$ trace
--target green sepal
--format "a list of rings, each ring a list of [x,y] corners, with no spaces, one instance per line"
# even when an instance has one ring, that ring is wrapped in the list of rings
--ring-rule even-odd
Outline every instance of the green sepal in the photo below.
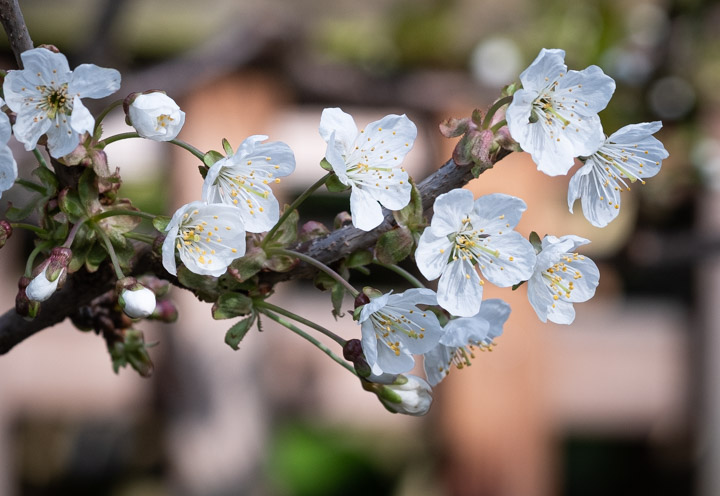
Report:
[[[526,282],[527,281],[522,281],[518,283],[513,285],[511,289],[514,291],[516,290]]]
[[[352,269],[365,266],[371,264],[373,260],[373,256],[371,252],[365,249],[360,249],[350,254],[347,258],[345,262],[345,266]]]
[[[262,268],[267,259],[266,253],[261,248],[255,248],[247,252],[244,256],[233,261],[230,266],[232,276],[240,282],[245,282],[259,272]]]
[[[225,158],[221,153],[214,150],[209,150],[203,157],[203,163],[208,167],[212,167],[213,164],[222,159]]]
[[[177,270],[177,276],[180,283],[185,287],[191,290],[201,301],[212,302],[217,301],[219,294],[217,286],[218,279],[210,276],[195,274],[182,264]]]
[[[296,266],[299,260],[292,256],[279,254],[280,255],[274,255],[264,261],[263,267],[275,272],[286,272],[290,270]]]
[[[416,228],[425,225],[423,214],[422,197],[412,178],[409,178],[409,181],[412,186],[410,201],[403,209],[393,212],[393,215],[398,225],[412,228]]]
[[[339,192],[343,192],[349,190],[351,187],[342,183],[336,174],[331,174],[328,178],[325,183],[325,185],[328,191],[336,193]]]
[[[509,84],[502,89],[502,96],[512,96],[517,90],[522,88],[522,84],[518,82],[514,82]]]
[[[333,171],[333,169],[332,165],[328,162],[326,158],[323,158],[320,162],[320,166],[324,169],[331,172]]]
[[[316,275],[313,281],[315,287],[323,291],[331,290],[337,282],[337,281],[327,274],[325,272],[319,271]]]
[[[252,299],[242,293],[229,292],[221,294],[213,306],[212,311],[212,315],[214,319],[219,320],[231,318],[239,316],[243,316],[248,314],[252,311],[253,305]]]
[[[165,216],[159,215],[152,219],[152,224],[155,229],[160,232],[166,232],[168,224],[169,224],[172,218]]]
[[[331,291],[332,314],[336,319],[339,317],[343,317],[344,314],[341,310],[345,292],[345,286],[337,282],[336,282]]]
[[[357,321],[358,320],[359,320],[362,309],[365,305],[360,305],[362,306],[356,307],[353,311],[353,320]]]
[[[46,187],[46,196],[54,196],[57,192],[58,187],[59,183],[55,174],[46,167],[40,166],[32,171],[32,175],[36,176],[42,183]]]
[[[225,339],[225,343],[229,345],[234,350],[239,350],[239,344],[245,336],[252,326],[256,319],[256,313],[252,311],[252,314],[246,318],[241,320],[236,323],[226,332]]]
[[[222,141],[222,145],[223,149],[225,152],[226,156],[230,156],[234,154],[232,147],[227,139],[223,138]]]
[[[400,262],[412,253],[415,241],[411,231],[406,227],[401,226],[386,232],[381,235],[378,240],[375,247],[375,255],[380,262],[387,264],[394,264]]]
[[[381,398],[392,403],[398,404],[402,404],[402,397],[398,393],[391,389],[385,386],[377,387],[377,395]]]
[[[471,168],[471,172],[474,178],[477,178],[488,168],[483,166],[478,165],[475,165]]]
[[[472,112],[471,117],[472,122],[478,126],[481,126],[483,121],[483,116],[482,112],[478,109],[474,109]]]
[[[299,215],[297,210],[294,210],[285,220],[282,224],[267,242],[267,246],[283,246],[283,247],[295,242],[297,238],[298,228],[297,224],[299,219]],[[286,204],[285,209],[290,208]]]
[[[205,179],[209,170],[209,168],[208,167],[204,165],[199,165],[198,168],[200,174],[203,179]]]
[[[86,215],[85,209],[76,191],[66,188],[62,190],[58,196],[58,204],[62,212],[67,216],[69,221],[73,223],[77,222],[78,220]]]
[[[542,241],[539,236],[535,231],[531,231],[529,238],[529,241],[533,247],[537,255],[538,254],[542,251]]]

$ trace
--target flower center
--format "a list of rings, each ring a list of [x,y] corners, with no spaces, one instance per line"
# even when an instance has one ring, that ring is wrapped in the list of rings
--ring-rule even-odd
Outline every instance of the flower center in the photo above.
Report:
[[[394,352],[396,356],[400,356],[400,342],[397,336],[402,335],[412,339],[423,339],[426,329],[407,317],[402,313],[390,310],[382,311],[373,312],[370,317],[378,339],[384,343]],[[423,317],[428,316],[425,312],[418,310]],[[416,310],[408,310],[411,314],[416,312]]]
[[[561,259],[542,272],[542,276],[551,292],[555,301],[561,298],[570,299],[572,292],[575,288],[574,281],[583,277],[581,273],[570,265],[573,261],[584,260],[584,256],[574,253],[567,253],[562,255]],[[553,302],[553,309],[555,305]]]
[[[217,224],[214,225],[204,220],[195,220],[192,216],[197,215],[199,211],[195,210],[190,214],[184,214],[185,220],[179,228],[176,246],[178,251],[196,259],[200,264],[211,265],[213,262],[212,256],[216,254],[216,248],[221,248],[228,249],[233,253],[237,253],[237,249],[231,248],[223,243],[220,235],[221,227]],[[226,231],[233,230],[230,226],[226,226],[221,230]],[[218,220],[218,216],[213,216],[213,220]]]
[[[157,124],[155,129],[156,131],[160,131],[162,129],[167,128],[170,123],[175,120],[169,115],[165,114],[161,114],[157,119]]]
[[[35,107],[45,112],[50,119],[54,119],[58,113],[69,114],[72,112],[72,105],[71,100],[68,99],[67,91],[68,86],[66,82],[58,87],[49,86],[40,86],[36,89],[42,94],[40,102]]]

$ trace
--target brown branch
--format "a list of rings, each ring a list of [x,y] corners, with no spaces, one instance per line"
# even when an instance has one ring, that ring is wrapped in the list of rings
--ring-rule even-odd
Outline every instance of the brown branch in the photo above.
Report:
[[[8,36],[9,43],[19,68],[23,68],[22,62],[20,54],[33,48],[33,43],[30,36],[17,0],[0,0],[0,22]]]

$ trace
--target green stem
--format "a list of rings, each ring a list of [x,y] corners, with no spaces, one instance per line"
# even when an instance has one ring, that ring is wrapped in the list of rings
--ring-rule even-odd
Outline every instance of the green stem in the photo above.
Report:
[[[318,340],[281,317],[271,312],[264,310],[262,313],[305,339],[314,345],[339,364],[341,365],[355,375],[357,375],[353,366],[348,363],[334,353],[325,345]]]
[[[152,220],[156,217],[156,215],[140,211],[136,211],[124,209],[111,209],[105,211],[90,218],[89,221],[96,222],[102,219],[114,216],[121,216],[123,215],[140,217]]]
[[[25,273],[25,277],[32,277],[32,272],[34,261],[39,253],[45,249],[49,246],[48,242],[43,242],[45,243],[41,243],[33,249],[28,258],[26,264]]]
[[[278,221],[265,236],[261,243],[261,248],[264,248],[268,242],[280,227],[291,214],[295,210],[315,191],[324,184],[333,173],[331,172],[321,178],[305,190],[290,206],[286,208],[283,214]]]
[[[345,287],[354,299],[359,293],[349,282],[328,266],[317,260],[304,254],[290,250],[277,248],[268,251],[268,255],[273,254],[273,253],[286,255],[297,258],[323,271]]]
[[[44,186],[36,184],[34,182],[22,179],[16,179],[15,183],[28,189],[44,194],[47,192]]]
[[[97,132],[103,120],[109,113],[111,111],[115,108],[123,104],[123,100],[120,99],[113,102],[99,114],[95,121],[95,125],[93,131],[93,136]]]
[[[47,162],[46,162],[44,158],[40,152],[37,148],[34,148],[33,151],[32,151],[34,155],[40,166],[45,167],[43,168],[48,168]]]
[[[488,110],[483,120],[482,125],[482,129],[487,129],[491,122],[496,112],[503,106],[512,102],[513,98],[512,96],[508,96],[500,99],[495,102]]]
[[[502,119],[502,120],[498,122],[489,129],[494,133],[497,132],[500,128],[506,125],[507,125],[507,123],[505,119]]]
[[[254,301],[254,306],[257,308],[264,308],[285,316],[314,329],[324,334],[332,339],[340,345],[345,347],[346,341],[345,340],[331,331],[315,323],[289,311],[263,300]]]
[[[155,237],[146,234],[131,232],[122,233],[126,238],[144,242],[150,245],[153,245],[156,239]]]
[[[32,224],[20,223],[10,223],[11,227],[14,229],[23,229],[27,230],[32,231],[38,234],[45,234],[46,232],[45,230],[37,226],[31,225]]]
[[[119,261],[109,238],[105,232],[101,228],[97,226],[93,226],[98,235],[101,237],[105,245],[107,251],[109,255],[118,280],[125,277],[120,267]]]
[[[184,149],[188,151],[202,161],[204,160],[205,153],[193,146],[189,144],[177,139],[173,139],[168,142],[171,143]]]
[[[136,132],[127,132],[111,136],[105,139],[98,142],[98,147],[103,148],[110,144],[121,140],[133,138],[138,138],[141,136]]]
[[[88,219],[84,217],[74,224],[70,231],[66,240],[62,246],[66,248],[70,248],[79,229]]]
[[[372,263],[376,265],[380,266],[392,271],[401,276],[417,288],[426,288],[425,285],[406,270],[399,266],[395,264],[387,264],[383,263],[376,259],[374,259]]]

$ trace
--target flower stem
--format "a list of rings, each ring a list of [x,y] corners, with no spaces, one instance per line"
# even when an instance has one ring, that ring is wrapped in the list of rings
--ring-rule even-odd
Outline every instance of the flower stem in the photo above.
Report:
[[[31,181],[26,180],[22,179],[16,179],[15,183],[28,189],[44,194],[46,193],[46,188],[41,185],[39,185]]]
[[[138,138],[141,136],[136,132],[127,132],[111,136],[105,139],[98,142],[98,145],[103,148],[110,144],[121,140],[133,138]]]
[[[489,129],[494,133],[504,126],[508,124],[507,123],[505,119],[502,119],[502,120],[498,122]]]
[[[353,367],[334,353],[325,345],[318,340],[307,333],[281,317],[267,310],[262,310],[263,314],[294,332],[308,341],[325,353],[332,359],[355,375],[357,375]]]
[[[156,215],[140,211],[136,211],[124,209],[110,209],[96,215],[89,219],[90,221],[95,222],[105,218],[124,215],[140,217],[152,220],[156,217]]]
[[[127,232],[123,234],[126,238],[144,242],[150,245],[154,243],[156,238],[152,236],[145,234],[133,232]]]
[[[38,234],[45,234],[46,232],[45,230],[37,226],[31,225],[32,224],[20,223],[10,223],[11,227],[14,229],[23,229],[34,232]]]
[[[173,139],[168,142],[171,143],[184,149],[188,151],[202,161],[204,160],[205,153],[193,146],[189,144],[177,139]]]
[[[66,240],[62,246],[66,248],[70,248],[79,229],[88,219],[84,218],[74,224],[70,231]]]
[[[110,240],[106,233],[98,226],[93,226],[98,235],[102,238],[105,245],[107,251],[109,255],[118,280],[125,277],[120,267],[120,264],[114,249]]]
[[[342,346],[346,345],[346,340],[345,340],[331,331],[315,323],[289,311],[263,300],[254,301],[254,306],[257,308],[264,308],[285,316],[314,329],[326,335]]]
[[[113,102],[99,114],[95,121],[95,125],[93,131],[93,136],[97,132],[104,118],[115,108],[123,104],[123,100],[120,99]]]
[[[500,108],[509,103],[513,101],[513,96],[508,96],[497,100],[488,110],[483,120],[482,125],[482,129],[487,129],[490,125],[495,114]]]
[[[406,279],[410,283],[417,288],[426,288],[426,286],[409,272],[398,265],[394,264],[387,264],[383,263],[376,259],[374,259],[372,263],[376,265],[380,266],[392,271]]]
[[[26,277],[32,277],[32,272],[34,261],[39,253],[45,249],[49,246],[49,241],[41,243],[33,249],[28,258],[26,263],[25,274]]]
[[[44,158],[40,152],[36,147],[32,151],[34,155],[40,166],[44,167],[45,168],[49,168]]]
[[[277,248],[279,249],[271,249],[267,254],[271,254],[273,253],[286,255],[297,258],[323,271],[345,287],[354,299],[359,293],[349,282],[328,266],[317,260],[304,254],[290,250]]]
[[[296,209],[315,191],[325,183],[331,175],[331,172],[322,177],[303,192],[299,197],[295,199],[290,206],[286,208],[283,214],[278,221],[265,236],[261,243],[261,248],[264,248],[268,242],[279,228],[291,214]]]

